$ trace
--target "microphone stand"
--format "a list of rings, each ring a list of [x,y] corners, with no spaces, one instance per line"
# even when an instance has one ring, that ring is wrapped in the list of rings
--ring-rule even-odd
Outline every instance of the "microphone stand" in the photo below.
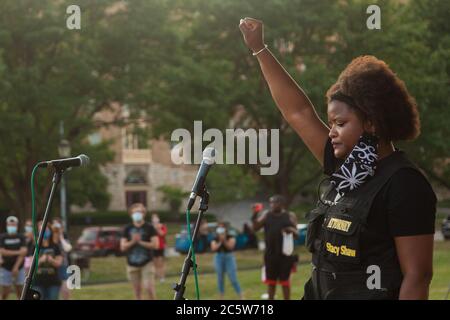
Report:
[[[36,267],[36,262],[38,249],[41,247],[43,238],[47,225],[49,212],[52,205],[55,193],[58,185],[65,170],[56,166],[52,181],[52,187],[49,196],[46,208],[43,219],[43,222],[39,234],[37,244],[34,251],[33,257],[30,268],[23,287],[20,300],[40,300],[41,294],[37,291],[31,288],[32,282],[34,275]]]
[[[203,185],[201,193],[198,194],[201,198],[198,217],[197,218],[192,237],[192,246],[190,246],[188,253],[185,259],[183,264],[181,276],[179,282],[173,285],[173,290],[175,291],[174,300],[185,300],[184,296],[185,288],[186,290],[185,284],[190,271],[194,264],[191,258],[192,256],[192,250],[194,246],[194,241],[196,240],[199,229],[200,222],[204,214],[208,208],[209,198],[209,194],[207,190],[206,185]]]

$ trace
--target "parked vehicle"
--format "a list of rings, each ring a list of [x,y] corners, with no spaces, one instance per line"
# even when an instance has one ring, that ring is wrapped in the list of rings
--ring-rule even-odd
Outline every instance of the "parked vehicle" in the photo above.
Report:
[[[209,231],[206,238],[206,243],[203,241],[197,241],[194,248],[196,253],[201,253],[209,251],[211,241],[216,237],[215,230],[217,226],[217,223],[208,223],[208,229]],[[180,232],[176,234],[175,239],[175,251],[182,253],[187,253],[189,249],[190,245],[189,239],[187,235],[187,229],[185,225]],[[249,243],[249,237],[247,233],[239,232],[236,228],[230,227],[228,229],[229,234],[234,236],[236,239],[236,245],[235,250],[241,250],[249,248],[248,241]],[[294,245],[303,245],[305,242],[307,224],[297,224],[298,234],[298,238],[294,240]],[[193,232],[194,226],[192,223],[191,228],[191,232]]]
[[[294,240],[294,245],[303,245],[305,244],[307,229],[307,224],[297,224],[298,235],[297,239]]]
[[[83,251],[75,250],[70,253],[71,263],[79,267],[81,271],[82,277],[82,281],[86,281],[89,279],[90,271],[90,265],[91,253],[88,251]]]
[[[76,250],[88,254],[92,256],[106,256],[110,254],[121,255],[120,246],[120,240],[122,233],[122,229],[119,227],[88,227],[83,230],[81,235],[77,241]]]

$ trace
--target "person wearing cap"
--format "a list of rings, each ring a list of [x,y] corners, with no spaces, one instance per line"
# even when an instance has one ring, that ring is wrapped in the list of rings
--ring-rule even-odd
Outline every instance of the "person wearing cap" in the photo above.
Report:
[[[297,219],[295,215],[285,209],[285,200],[283,196],[279,195],[275,195],[270,198],[270,209],[264,211],[259,215],[255,212],[252,217],[253,229],[256,231],[264,227],[265,248],[264,257],[264,269],[263,281],[268,287],[268,293],[269,299],[274,299],[277,283],[282,286],[284,300],[290,300],[290,276],[294,262],[293,257],[284,255],[282,250],[283,244],[283,233],[290,233],[297,237]]]
[[[120,243],[121,251],[125,252],[127,256],[127,275],[132,284],[136,299],[141,301],[142,297],[142,286],[147,293],[150,300],[156,299],[155,282],[155,270],[153,258],[153,251],[159,248],[159,244],[158,235],[153,225],[145,221],[146,209],[142,203],[134,203],[129,208],[129,214],[133,222],[125,227]]]
[[[7,233],[0,235],[0,254],[3,258],[3,262],[0,268],[0,284],[2,288],[2,299],[6,301],[13,285],[15,286],[17,298],[20,298],[21,293],[25,278],[24,261],[27,251],[25,237],[18,233],[18,229],[19,221],[17,217],[13,216],[9,216],[6,220],[6,232]]]

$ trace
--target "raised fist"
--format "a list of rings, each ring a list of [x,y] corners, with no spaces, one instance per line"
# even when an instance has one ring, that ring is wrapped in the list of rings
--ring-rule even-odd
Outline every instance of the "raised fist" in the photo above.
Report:
[[[263,22],[255,19],[246,17],[246,18],[240,20],[239,27],[243,35],[245,43],[249,49],[251,49],[254,53],[264,48]]]

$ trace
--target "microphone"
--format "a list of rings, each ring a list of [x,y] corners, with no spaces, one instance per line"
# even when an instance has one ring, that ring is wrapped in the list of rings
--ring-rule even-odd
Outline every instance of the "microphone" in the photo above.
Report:
[[[50,166],[56,169],[62,170],[71,167],[83,167],[88,165],[90,161],[89,157],[83,154],[78,155],[80,156],[75,157],[58,159],[41,162],[39,165],[39,167],[45,168]]]
[[[207,174],[210,168],[215,162],[215,154],[216,152],[214,148],[209,147],[204,150],[203,155],[203,159],[200,165],[200,167],[194,183],[192,189],[189,200],[187,208],[189,210],[192,208],[195,202],[196,198],[203,189]]]

